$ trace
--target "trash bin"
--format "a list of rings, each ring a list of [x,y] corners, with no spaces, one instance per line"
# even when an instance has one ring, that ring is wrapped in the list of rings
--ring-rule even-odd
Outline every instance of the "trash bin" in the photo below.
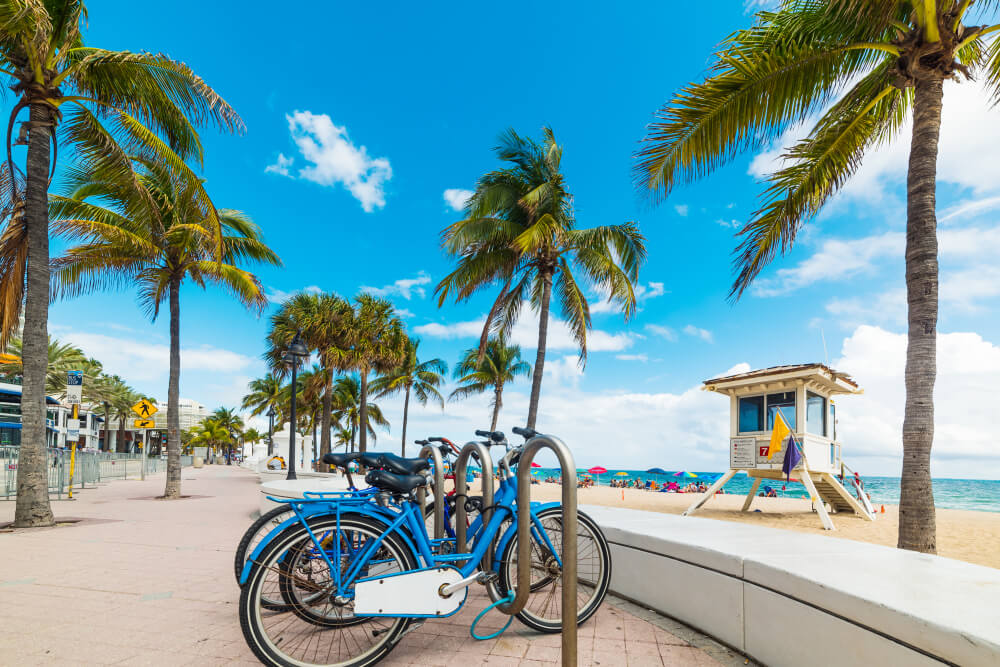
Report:
[[[194,468],[202,468],[204,464],[203,458],[195,456],[193,460],[192,464]]]

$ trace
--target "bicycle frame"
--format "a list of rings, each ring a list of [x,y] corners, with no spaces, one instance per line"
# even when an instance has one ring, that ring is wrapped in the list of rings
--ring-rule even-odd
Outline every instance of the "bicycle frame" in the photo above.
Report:
[[[394,534],[402,538],[406,546],[417,558],[418,566],[413,572],[444,566],[455,567],[464,579],[473,574],[486,555],[498,534],[504,521],[510,518],[511,524],[498,541],[492,562],[495,571],[499,567],[500,555],[507,544],[517,533],[517,516],[515,506],[517,491],[516,478],[502,479],[494,501],[492,516],[484,528],[480,515],[473,521],[470,530],[473,545],[470,553],[435,553],[434,544],[445,540],[432,540],[428,537],[422,506],[411,500],[385,507],[372,502],[375,492],[337,492],[311,493],[303,500],[269,499],[290,504],[295,515],[276,527],[256,546],[241,574],[241,583],[245,583],[254,564],[268,544],[287,528],[298,523],[304,527],[317,553],[327,564],[337,596],[348,599],[353,598],[353,591],[347,588],[357,581],[368,581],[358,578],[363,568],[368,565],[387,535]],[[332,540],[332,549],[324,548],[309,522],[313,517],[336,516],[336,534],[341,534],[340,519],[345,514],[366,516],[387,525],[380,536],[367,541],[358,551],[344,554],[340,539]],[[558,502],[542,505],[532,504],[529,511],[532,537],[542,543],[558,560],[559,556],[537,516],[537,511],[559,506]],[[351,557],[345,572],[337,565],[344,555]],[[394,573],[387,576],[398,576],[406,573]]]

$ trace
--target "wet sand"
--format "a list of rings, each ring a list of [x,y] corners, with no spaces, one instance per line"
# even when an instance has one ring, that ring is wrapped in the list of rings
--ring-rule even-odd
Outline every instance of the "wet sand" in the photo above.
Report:
[[[703,518],[741,522],[770,527],[824,535],[836,539],[850,539],[890,546],[896,546],[898,527],[898,506],[885,504],[885,513],[879,513],[876,522],[870,522],[851,514],[832,514],[836,531],[823,531],[818,515],[814,513],[808,500],[784,498],[755,498],[749,512],[740,512],[745,495],[716,495],[696,515]],[[936,510],[938,555],[1000,569],[1000,513],[942,509]],[[604,487],[579,489],[579,503],[620,507],[676,514],[681,514],[696,498],[697,494],[673,494]],[[532,500],[555,501],[562,497],[559,484],[532,485]],[[875,506],[877,511],[881,509],[881,504]]]

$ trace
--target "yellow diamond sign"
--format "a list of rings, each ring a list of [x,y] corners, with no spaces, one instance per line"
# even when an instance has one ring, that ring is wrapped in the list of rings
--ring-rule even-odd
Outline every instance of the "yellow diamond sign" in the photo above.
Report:
[[[158,408],[151,402],[147,399],[144,398],[136,404],[131,407],[132,411],[142,418],[148,418],[158,412]]]

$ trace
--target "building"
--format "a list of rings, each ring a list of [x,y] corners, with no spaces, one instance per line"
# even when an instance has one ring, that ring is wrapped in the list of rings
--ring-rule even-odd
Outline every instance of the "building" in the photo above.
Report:
[[[179,427],[181,431],[190,429],[198,424],[204,419],[210,415],[204,406],[191,399],[179,398]],[[167,401],[161,401],[157,400],[156,403],[159,410],[153,417],[157,429],[166,431],[167,427]]]
[[[0,446],[20,445],[22,424],[21,411],[21,397],[22,389],[19,378],[4,377],[0,385]],[[47,408],[46,413],[46,445],[52,447],[63,447],[67,446],[68,423],[71,413],[71,407],[62,405],[53,397],[46,397]],[[102,417],[92,412],[85,406],[81,406],[79,413],[80,424],[78,445],[82,448],[98,449]]]

